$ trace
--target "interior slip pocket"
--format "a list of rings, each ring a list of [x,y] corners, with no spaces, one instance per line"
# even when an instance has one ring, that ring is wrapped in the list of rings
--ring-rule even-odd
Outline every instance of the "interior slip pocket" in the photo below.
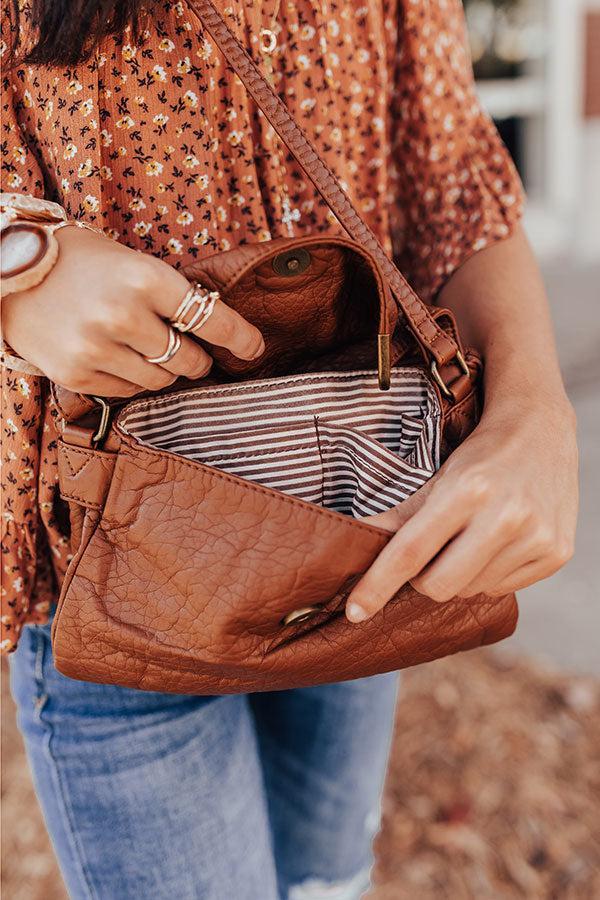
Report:
[[[376,372],[317,373],[203,388],[159,398],[133,402],[121,413],[119,427],[143,443],[170,451],[256,483],[354,517],[375,514],[395,506],[420,488],[438,469],[441,416],[438,399],[422,370],[410,367],[393,369],[391,390],[380,392]]]
[[[382,512],[400,503],[422,486],[435,471],[431,465],[426,468],[410,464],[380,443],[354,429],[335,426],[315,419],[315,429],[317,434],[323,481],[321,505],[358,518]]]

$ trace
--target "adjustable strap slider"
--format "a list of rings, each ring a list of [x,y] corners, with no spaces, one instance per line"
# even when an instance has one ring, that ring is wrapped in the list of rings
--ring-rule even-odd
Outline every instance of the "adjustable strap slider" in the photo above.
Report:
[[[431,364],[431,373],[436,383],[445,397],[454,401],[454,395],[447,384],[445,383],[440,374],[436,361],[432,359]],[[466,362],[461,352],[457,350],[454,358],[455,358],[465,376],[470,377],[470,372]]]

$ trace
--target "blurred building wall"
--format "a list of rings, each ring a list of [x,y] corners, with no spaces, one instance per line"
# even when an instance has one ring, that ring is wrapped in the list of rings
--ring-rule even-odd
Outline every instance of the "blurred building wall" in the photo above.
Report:
[[[575,238],[577,257],[584,261],[598,261],[600,257],[600,0],[588,1],[584,13],[583,36],[584,49],[583,60],[584,73],[583,78],[581,169],[580,195],[578,203],[577,228]]]
[[[544,262],[566,257],[581,263],[600,261],[600,24],[600,0],[464,0],[470,30],[472,51],[480,95],[483,103],[494,118],[516,161],[526,186],[529,201],[526,218],[526,226],[538,254]]]

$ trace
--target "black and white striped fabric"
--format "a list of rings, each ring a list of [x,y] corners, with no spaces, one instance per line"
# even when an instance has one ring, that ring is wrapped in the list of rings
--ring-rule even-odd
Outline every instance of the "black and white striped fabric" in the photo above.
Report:
[[[403,501],[429,479],[439,467],[441,413],[437,397],[422,370],[413,367],[393,369],[391,390],[380,392],[375,371],[309,374],[202,388],[130,404],[120,418],[120,427],[141,442],[170,451],[299,498],[356,517],[382,512]]]

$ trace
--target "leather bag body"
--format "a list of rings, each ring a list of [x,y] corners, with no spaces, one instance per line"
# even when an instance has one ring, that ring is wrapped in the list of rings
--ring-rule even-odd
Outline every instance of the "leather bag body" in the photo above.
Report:
[[[376,617],[359,625],[348,623],[343,612],[349,591],[392,537],[368,523],[269,488],[140,440],[126,427],[128,411],[138,401],[104,403],[100,426],[94,400],[54,387],[54,397],[65,423],[59,449],[60,496],[69,504],[73,555],[62,589],[52,631],[55,665],[63,675],[148,690],[196,694],[218,694],[283,689],[351,679],[398,669],[501,640],[513,632],[518,614],[514,594],[499,599],[484,596],[437,605],[406,584]],[[377,371],[381,388],[386,389],[390,371],[411,367],[424,373],[441,410],[441,455],[444,460],[476,426],[480,401],[481,362],[477,354],[463,351],[451,313],[427,308],[413,292],[353,208],[334,177],[208,0],[191,4],[237,74],[348,233],[348,238],[324,235],[241,246],[195,263],[185,274],[213,290],[263,332],[267,351],[251,364],[211,346],[216,366],[202,387],[321,372]],[[194,392],[194,385],[182,381],[167,393]],[[159,409],[165,398],[148,396],[144,402]]]

